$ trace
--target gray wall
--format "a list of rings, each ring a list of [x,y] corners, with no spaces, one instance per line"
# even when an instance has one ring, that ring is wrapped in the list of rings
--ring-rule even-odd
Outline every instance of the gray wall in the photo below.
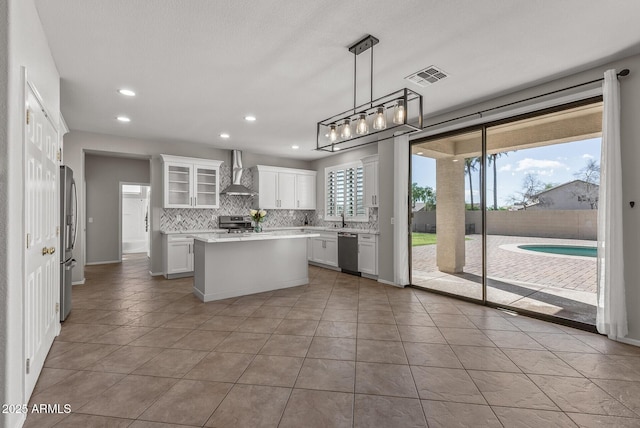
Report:
[[[631,70],[630,75],[620,79],[621,89],[621,124],[623,192],[623,216],[627,309],[629,324],[629,339],[640,340],[640,271],[640,210],[637,205],[633,210],[629,205],[629,201],[640,201],[640,170],[637,166],[640,162],[640,122],[637,118],[640,111],[640,54],[625,59],[593,68],[583,72],[570,75],[527,89],[479,103],[471,103],[446,113],[428,118],[425,122],[426,126],[508,103],[514,102],[555,90],[561,89],[603,77],[604,71],[611,68],[619,70],[626,68]]]
[[[26,68],[29,80],[35,84],[54,123],[59,123],[60,113],[60,77],[54,62],[33,0],[10,0],[0,2],[0,92],[0,104],[7,104],[1,108],[0,120],[3,124],[0,133],[0,203],[0,225],[1,247],[6,249],[6,253],[0,253],[0,337],[0,403],[23,403],[24,398],[23,381],[23,368],[25,359],[23,355],[23,315],[22,311],[24,250],[23,245],[23,184],[24,166],[22,150],[24,106],[21,100],[24,86],[21,66]],[[23,414],[0,414],[0,426],[17,426]]]
[[[77,177],[84,177],[86,169],[85,160],[85,152],[100,152],[104,155],[134,157],[151,157],[150,179],[152,196],[151,197],[151,273],[162,273],[162,249],[160,229],[160,219],[162,211],[163,195],[162,164],[159,155],[164,154],[220,160],[227,162],[231,162],[231,153],[229,149],[222,149],[209,146],[177,141],[156,141],[121,137],[74,130],[65,136],[64,143],[64,163],[72,168]],[[84,190],[80,179],[76,179],[79,185],[79,226],[78,240],[74,256],[78,261],[78,265],[73,271],[73,282],[80,282],[84,280],[84,245],[86,221]],[[277,157],[256,155],[248,152],[243,152],[243,163],[246,168],[259,164],[305,169],[311,169],[311,162]],[[117,234],[117,229],[112,232]]]
[[[145,183],[150,183],[150,160],[103,156],[87,154],[85,158],[86,208],[86,219],[91,217],[94,221],[86,224],[86,263],[109,262],[118,261],[120,256],[119,228],[120,216],[120,182]]]

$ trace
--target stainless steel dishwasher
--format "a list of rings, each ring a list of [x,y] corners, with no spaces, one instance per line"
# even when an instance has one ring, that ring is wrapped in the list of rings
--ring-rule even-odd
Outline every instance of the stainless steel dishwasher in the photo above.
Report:
[[[358,234],[347,232],[338,232],[338,265],[343,272],[356,275],[361,275],[358,271]]]

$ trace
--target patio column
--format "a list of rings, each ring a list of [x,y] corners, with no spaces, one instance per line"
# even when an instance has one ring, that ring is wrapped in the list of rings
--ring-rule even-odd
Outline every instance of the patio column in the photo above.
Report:
[[[465,261],[465,186],[464,159],[448,158],[436,159],[436,172],[437,194],[436,214],[437,222],[436,226],[437,240],[437,265],[439,270],[446,273],[462,273]]]

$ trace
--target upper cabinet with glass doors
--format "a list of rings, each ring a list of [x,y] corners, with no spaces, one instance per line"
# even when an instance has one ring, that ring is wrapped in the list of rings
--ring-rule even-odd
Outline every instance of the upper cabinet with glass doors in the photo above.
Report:
[[[164,190],[164,208],[219,208],[220,176],[220,167],[222,161],[166,155],[161,155],[163,166]]]

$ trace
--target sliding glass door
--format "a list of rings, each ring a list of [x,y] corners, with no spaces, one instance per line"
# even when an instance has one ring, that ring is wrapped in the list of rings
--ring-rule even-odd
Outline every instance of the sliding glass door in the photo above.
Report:
[[[487,129],[487,192],[492,202],[486,206],[486,267],[487,301],[523,310],[595,325],[596,305],[596,243],[599,171],[601,146],[600,141],[602,109],[601,102],[489,127]]]
[[[518,119],[489,124],[461,132],[440,135],[412,144],[412,238],[411,273],[413,286],[464,297],[515,310],[590,324],[595,324],[596,283],[596,243],[602,102],[592,102]]]
[[[412,282],[417,286],[479,300],[483,299],[482,288],[482,220],[483,194],[481,184],[482,160],[482,131],[476,130],[444,136],[412,147]]]

